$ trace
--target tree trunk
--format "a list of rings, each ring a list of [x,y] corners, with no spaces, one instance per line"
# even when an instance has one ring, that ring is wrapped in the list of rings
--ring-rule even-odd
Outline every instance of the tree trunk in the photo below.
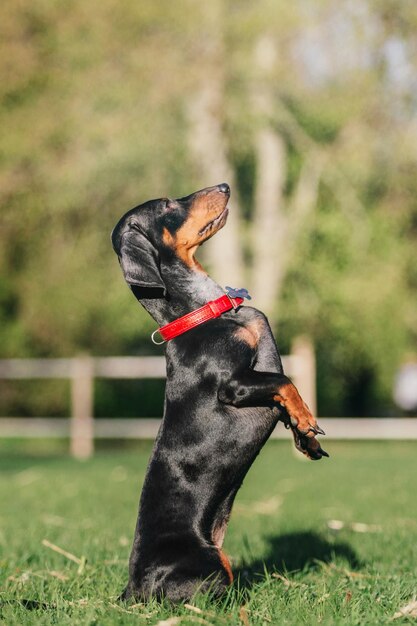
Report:
[[[257,170],[252,244],[253,242],[253,266],[250,286],[254,297],[254,304],[266,313],[273,325],[276,316],[279,293],[284,276],[283,260],[286,256],[285,250],[286,244],[287,218],[283,209],[286,174],[286,148],[284,140],[273,127],[274,100],[272,75],[276,59],[275,41],[268,35],[262,35],[258,41],[254,51],[255,73],[256,77],[251,86],[251,98],[255,115],[260,125],[255,137],[256,170]]]
[[[223,125],[224,97],[224,75],[222,69],[226,64],[223,36],[223,4],[221,0],[201,4],[201,30],[200,38],[202,42],[201,82],[188,104],[189,128],[189,143],[195,162],[198,176],[203,187],[226,182],[230,185],[232,192],[229,204],[229,215],[226,227],[204,246],[204,255],[210,270],[216,280],[234,287],[244,287],[244,272],[240,225],[240,213],[238,197],[233,170],[228,157]]]
[[[284,276],[284,260],[286,256],[286,247],[287,219],[283,209],[283,191],[286,175],[286,150],[284,141],[277,133],[270,128],[266,127],[258,131],[256,140],[257,171],[255,205],[255,214],[253,226],[253,265],[251,289],[254,299],[254,304],[267,314],[273,324],[277,310],[277,301]]]

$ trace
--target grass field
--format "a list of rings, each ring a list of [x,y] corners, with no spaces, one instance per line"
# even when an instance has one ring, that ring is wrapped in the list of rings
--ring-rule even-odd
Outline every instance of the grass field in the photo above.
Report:
[[[126,580],[127,562],[135,520],[139,492],[151,444],[138,444],[125,450],[102,450],[89,462],[79,464],[56,451],[53,455],[38,445],[30,454],[10,444],[0,445],[0,623],[5,625],[50,624],[95,625],[126,624],[244,624],[390,624],[395,613],[417,594],[417,443],[338,443],[329,441],[326,446],[332,458],[316,463],[297,460],[287,442],[269,442],[247,477],[236,503],[225,545],[238,575],[236,584],[222,603],[213,604],[207,596],[196,596],[189,608],[156,604],[121,606],[115,601]],[[45,539],[80,559],[75,562],[42,543]],[[410,623],[412,617],[399,617],[393,623]]]

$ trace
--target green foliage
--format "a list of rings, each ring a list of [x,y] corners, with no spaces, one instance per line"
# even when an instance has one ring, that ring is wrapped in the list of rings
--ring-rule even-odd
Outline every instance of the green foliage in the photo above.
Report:
[[[411,78],[415,65],[412,48],[417,26],[416,4],[362,0],[336,9],[330,0],[317,3],[257,3],[216,0],[208,9],[188,0],[177,3],[103,0],[24,3],[7,0],[0,7],[3,35],[0,50],[0,122],[4,131],[0,138],[0,341],[2,357],[71,355],[84,350],[94,354],[141,353],[150,349],[148,334],[154,324],[135,302],[125,285],[110,245],[109,234],[120,214],[148,197],[178,196],[217,181],[200,180],[189,153],[187,105],[202,81],[214,81],[219,73],[224,79],[224,107],[218,114],[223,120],[225,135],[242,202],[243,242],[249,266],[256,161],[253,142],[256,129],[265,121],[257,118],[252,107],[257,78],[253,51],[260,36],[267,31],[277,42],[278,55],[270,76],[276,100],[272,121],[289,143],[286,194],[295,190],[303,165],[313,153],[326,159],[318,205],[300,230],[281,302],[277,302],[279,335],[288,346],[295,333],[309,331],[318,349],[320,411],[324,413],[387,411],[394,369],[414,347],[417,336],[415,244],[417,235],[415,98]],[[220,36],[219,65],[210,69],[204,59],[213,42],[203,23],[207,10],[217,11]],[[392,44],[404,55],[396,74],[386,50]],[[362,396],[366,378],[368,387],[365,400],[351,401],[357,386]],[[397,77],[406,69],[411,77],[405,83]]]
[[[392,381],[398,364],[408,345],[410,335],[403,319],[409,300],[406,269],[407,261],[398,223],[388,215],[381,219],[381,212],[372,213],[366,222],[361,220],[359,231],[355,219],[348,215],[342,215],[328,204],[316,212],[314,226],[304,230],[299,239],[299,245],[310,262],[301,267],[296,262],[289,274],[283,297],[282,320],[278,335],[291,336],[305,331],[315,338],[317,347],[319,404],[321,415],[340,415],[347,414],[374,415],[383,414],[391,404]]]

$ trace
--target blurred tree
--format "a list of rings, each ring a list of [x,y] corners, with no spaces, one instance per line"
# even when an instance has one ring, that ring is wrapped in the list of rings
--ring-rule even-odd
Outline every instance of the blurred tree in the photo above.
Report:
[[[224,181],[229,183],[233,191],[229,204],[230,210],[228,221],[228,227],[216,236],[217,241],[207,243],[205,257],[215,278],[220,281],[224,271],[224,267],[228,267],[228,281],[232,286],[243,284],[244,274],[242,247],[240,243],[240,206],[233,168],[228,155],[227,139],[224,132],[225,82],[227,67],[225,60],[227,54],[224,38],[224,27],[226,23],[226,9],[223,0],[214,0],[201,4],[198,50],[198,61],[199,69],[192,94],[187,103],[189,122],[188,134],[191,152],[195,157],[195,169],[202,186],[209,186]]]

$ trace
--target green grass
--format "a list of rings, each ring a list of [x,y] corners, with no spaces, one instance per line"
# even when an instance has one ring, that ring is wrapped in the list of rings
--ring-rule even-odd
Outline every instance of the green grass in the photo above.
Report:
[[[45,624],[98,625],[123,624],[153,624],[178,616],[167,624],[379,624],[390,623],[394,613],[411,600],[417,591],[417,443],[390,443],[326,442],[332,458],[316,463],[296,459],[288,442],[269,442],[251,470],[239,494],[224,546],[240,576],[225,601],[213,603],[208,596],[197,596],[192,603],[203,611],[152,603],[130,607],[116,604],[116,597],[126,581],[127,561],[135,520],[140,487],[151,445],[143,444],[123,450],[102,450],[88,463],[75,462],[61,453],[49,454],[42,447],[24,455],[14,446],[2,444],[0,451],[0,623],[7,625]],[[81,566],[41,544],[44,538],[86,561]],[[328,529],[328,520],[342,520],[346,525],[338,531]],[[368,525],[361,533],[350,524],[360,521]],[[393,623],[407,623],[407,618],[400,618]]]

